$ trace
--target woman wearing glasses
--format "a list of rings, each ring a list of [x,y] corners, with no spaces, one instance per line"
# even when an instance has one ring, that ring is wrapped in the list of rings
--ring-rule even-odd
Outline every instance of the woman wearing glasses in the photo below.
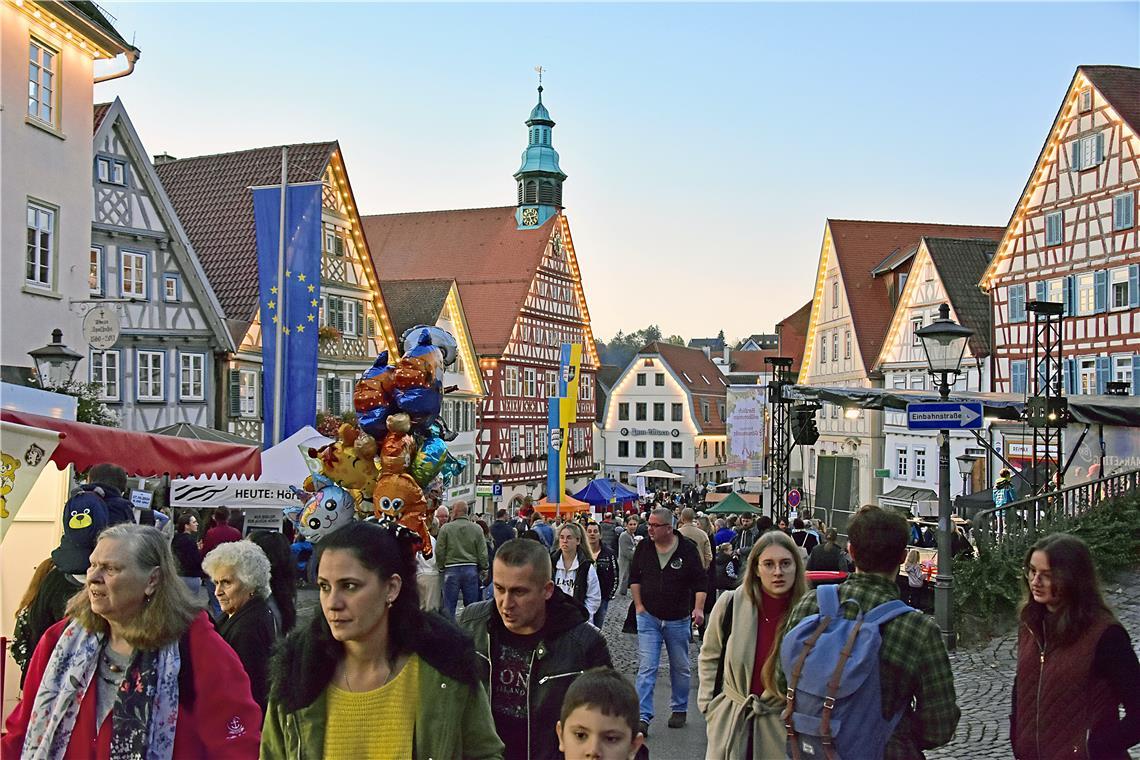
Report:
[[[1081,539],[1065,534],[1054,534],[1038,540],[1025,557],[1026,596],[1020,615],[1017,674],[1013,690],[1010,734],[1015,757],[1020,760],[1056,758],[1129,758],[1128,748],[1140,741],[1140,666],[1127,633],[1103,599],[1089,549]]]
[[[775,691],[774,673],[782,624],[788,612],[806,590],[804,563],[799,549],[788,535],[780,531],[769,531],[759,537],[748,554],[740,587],[720,595],[712,611],[698,661],[700,680],[697,705],[705,716],[707,727],[706,760],[784,757],[786,733],[780,716],[785,700]]]

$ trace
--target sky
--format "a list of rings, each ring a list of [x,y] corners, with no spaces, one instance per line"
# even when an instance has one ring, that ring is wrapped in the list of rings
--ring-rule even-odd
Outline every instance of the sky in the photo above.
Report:
[[[133,75],[96,86],[97,102],[121,97],[148,151],[183,157],[288,143],[339,139],[358,206],[365,214],[513,205],[528,113],[536,101],[536,64],[545,67],[543,100],[557,123],[552,137],[567,175],[564,197],[596,338],[657,323],[665,335],[739,337],[766,331],[810,300],[826,218],[1000,225],[1007,223],[1078,64],[1140,65],[1140,3],[863,3],[607,4],[103,3],[121,33],[143,51]]]

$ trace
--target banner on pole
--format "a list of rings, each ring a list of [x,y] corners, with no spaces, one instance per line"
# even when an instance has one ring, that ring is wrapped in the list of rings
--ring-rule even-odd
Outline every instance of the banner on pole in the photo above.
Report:
[[[761,386],[731,386],[727,389],[726,410],[726,428],[728,448],[728,474],[730,479],[745,477],[758,477],[764,473],[764,427],[763,412],[765,388]]]
[[[567,457],[571,436],[570,425],[576,421],[582,349],[582,344],[565,344],[561,345],[558,395],[548,398],[548,421],[549,439],[547,443],[548,451],[547,499],[561,501],[565,492]]]
[[[58,445],[61,436],[59,432],[6,422],[0,422],[0,541],[2,541],[20,508],[44,467]]]

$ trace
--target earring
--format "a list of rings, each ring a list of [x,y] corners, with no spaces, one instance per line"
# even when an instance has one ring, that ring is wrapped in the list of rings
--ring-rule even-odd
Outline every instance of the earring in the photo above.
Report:
[[[393,606],[395,599],[390,597],[387,601],[387,607],[390,608]]]

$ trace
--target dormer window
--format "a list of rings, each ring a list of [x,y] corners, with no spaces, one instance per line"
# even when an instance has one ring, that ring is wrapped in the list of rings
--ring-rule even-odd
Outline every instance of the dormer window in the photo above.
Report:
[[[1083,113],[1091,111],[1093,108],[1093,99],[1092,88],[1085,88],[1079,92],[1079,112]]]

